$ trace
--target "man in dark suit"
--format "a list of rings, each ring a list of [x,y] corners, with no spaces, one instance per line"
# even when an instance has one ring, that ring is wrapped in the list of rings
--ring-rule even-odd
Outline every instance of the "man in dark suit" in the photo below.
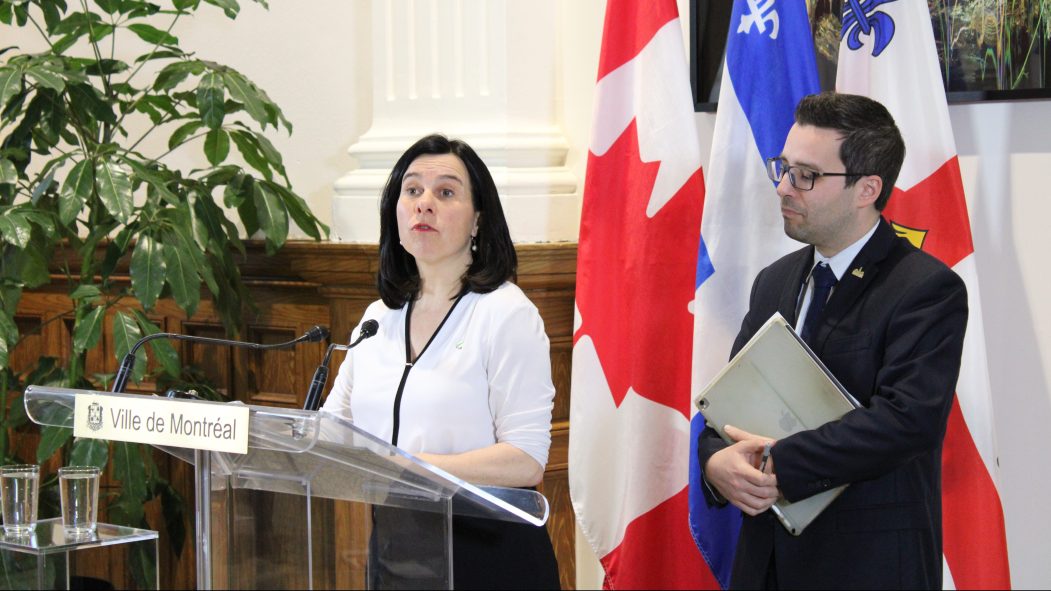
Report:
[[[786,235],[810,245],[782,258],[760,272],[753,285],[749,309],[733,347],[734,355],[776,311],[790,321],[830,370],[862,406],[841,419],[773,442],[765,470],[759,471],[759,457],[767,438],[728,427],[725,431],[737,442],[729,446],[710,428],[700,435],[699,450],[710,505],[731,503],[745,512],[731,578],[734,588],[942,588],[941,449],[958,376],[968,310],[965,284],[951,269],[896,235],[882,215],[904,158],[904,142],[891,116],[881,104],[861,96],[824,93],[802,99],[781,155],[768,162],[768,173],[777,184]],[[850,486],[797,537],[791,535],[768,509],[781,495],[792,503],[845,483]]]

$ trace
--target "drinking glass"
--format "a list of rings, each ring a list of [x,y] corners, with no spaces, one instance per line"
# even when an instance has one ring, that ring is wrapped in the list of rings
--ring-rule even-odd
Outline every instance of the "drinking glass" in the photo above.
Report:
[[[0,497],[2,497],[2,510],[3,526],[5,534],[23,536],[30,534],[34,529],[37,518],[39,490],[39,477],[40,469],[39,465],[5,465],[0,468]]]
[[[83,537],[90,537],[96,531],[100,468],[92,466],[67,466],[59,469],[59,480],[62,521],[66,534],[76,538]]]

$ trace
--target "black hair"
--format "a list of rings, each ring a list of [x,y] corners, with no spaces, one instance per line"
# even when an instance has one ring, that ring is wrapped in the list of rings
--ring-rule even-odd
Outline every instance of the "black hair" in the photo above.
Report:
[[[848,172],[858,172],[857,176],[845,177],[847,187],[853,186],[863,175],[878,175],[883,181],[882,190],[874,204],[876,210],[882,211],[889,200],[905,157],[905,144],[900,132],[888,110],[879,102],[864,96],[827,91],[804,97],[795,110],[795,121],[799,124],[835,130],[842,134],[843,141],[840,148],[840,158]]]
[[[381,298],[388,307],[396,310],[417,297],[420,289],[420,278],[415,259],[400,244],[396,209],[400,196],[403,177],[411,164],[420,156],[453,154],[462,161],[468,173],[474,210],[479,214],[477,235],[474,240],[477,250],[472,250],[472,261],[463,278],[463,292],[489,293],[505,282],[516,280],[517,257],[494,181],[484,162],[466,142],[433,133],[420,139],[405,151],[395,164],[382,192],[380,207],[380,241],[379,246],[380,264],[377,280],[377,285]]]

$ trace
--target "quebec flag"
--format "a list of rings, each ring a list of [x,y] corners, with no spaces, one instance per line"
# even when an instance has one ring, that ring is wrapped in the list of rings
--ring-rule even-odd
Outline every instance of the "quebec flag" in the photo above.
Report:
[[[764,159],[780,155],[793,119],[794,108],[802,97],[820,91],[806,4],[797,0],[734,0],[718,102],[710,164],[706,174],[706,199],[701,226],[702,240],[698,255],[694,312],[694,352],[692,385],[696,396],[727,362],[731,347],[747,309],[751,283],[760,270],[801,245],[785,236],[774,184],[766,176]],[[697,461],[697,438],[704,427],[704,419],[698,412],[691,419],[690,497],[689,501],[691,533],[723,589],[728,587],[741,516],[736,507],[708,507],[704,497],[700,468]]]

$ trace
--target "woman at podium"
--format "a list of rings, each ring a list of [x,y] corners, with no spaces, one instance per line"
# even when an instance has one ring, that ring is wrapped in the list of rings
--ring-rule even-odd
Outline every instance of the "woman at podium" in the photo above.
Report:
[[[357,426],[470,483],[513,487],[534,487],[541,482],[548,456],[554,389],[551,378],[549,344],[538,310],[515,284],[517,259],[494,181],[485,164],[467,143],[432,134],[417,141],[397,161],[382,193],[378,285],[381,300],[370,305],[361,320],[378,320],[379,332],[348,353],[323,409],[352,418]],[[556,560],[546,528],[456,516],[453,521],[453,582],[455,588],[557,588],[559,584]],[[374,529],[369,566],[370,587],[420,586],[419,564],[406,564],[399,555],[439,515],[378,507],[373,510]]]

